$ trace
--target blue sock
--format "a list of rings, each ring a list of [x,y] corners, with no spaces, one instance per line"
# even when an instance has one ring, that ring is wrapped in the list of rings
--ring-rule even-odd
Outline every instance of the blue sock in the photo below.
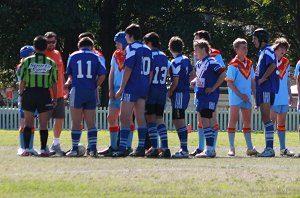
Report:
[[[182,151],[186,151],[186,152],[188,151],[187,146],[188,136],[187,127],[185,126],[181,128],[176,129],[178,130],[177,131],[180,141],[180,144]]]
[[[235,132],[228,132],[229,142],[230,143],[230,147],[234,147],[235,136]]]
[[[158,147],[158,141],[157,130],[156,123],[149,123],[147,124],[149,136],[152,148],[157,149]]]
[[[130,131],[129,136],[128,134],[127,144],[127,148],[131,148],[132,146],[133,137],[134,131]]]
[[[117,141],[118,143],[118,139],[119,127],[117,126],[113,127],[109,127],[110,137],[110,144],[111,148],[116,150],[118,148]]]
[[[130,128],[121,128],[120,131],[120,139],[119,150],[122,151],[126,151],[128,137],[130,133]]]
[[[198,149],[202,151],[204,150],[205,142],[205,137],[203,128],[198,128],[198,136],[199,140]]]
[[[218,134],[218,130],[214,130],[214,145],[213,146],[215,150],[216,148],[216,146]]]
[[[72,145],[72,150],[74,151],[78,151],[78,145],[80,141],[81,133],[82,133],[81,130],[73,130],[71,131]]]
[[[20,146],[22,149],[25,149],[24,141],[23,128],[20,128],[19,132],[19,136]]]
[[[33,149],[34,137],[34,132],[32,132],[31,135],[30,144],[29,145],[29,149]]]
[[[145,147],[145,142],[147,131],[147,127],[145,127],[141,126],[143,127],[138,127],[138,149],[143,149],[144,151]]]
[[[207,128],[205,128],[203,129],[206,140],[206,143],[207,147],[212,147],[213,149],[214,139],[214,132],[213,128],[209,127]]]
[[[244,132],[244,136],[247,146],[248,149],[253,149],[252,139],[251,136],[251,132]]]
[[[280,150],[287,148],[286,147],[285,142],[286,142],[285,138],[286,140],[286,131],[278,131],[278,136],[280,144]]]
[[[97,129],[95,128],[92,128],[88,129],[88,140],[90,147],[90,151],[97,151]]]
[[[266,147],[269,148],[273,148],[274,138],[274,124],[270,121],[265,123],[264,122],[265,127],[265,131]]]
[[[167,149],[168,147],[168,141],[167,130],[165,124],[161,124],[157,126],[157,129],[160,137],[161,143],[161,148],[163,149]]]

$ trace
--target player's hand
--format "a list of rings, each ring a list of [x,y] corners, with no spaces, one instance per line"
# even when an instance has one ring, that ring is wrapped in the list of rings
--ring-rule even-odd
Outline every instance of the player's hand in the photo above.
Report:
[[[55,108],[57,104],[57,99],[55,98],[53,99],[52,100],[53,108]]]
[[[247,95],[245,94],[241,94],[240,98],[244,101],[249,101],[249,99]]]
[[[205,93],[208,95],[210,95],[214,90],[213,89],[208,87],[208,88],[205,89]]]
[[[115,95],[116,100],[117,99],[121,98],[121,97],[123,93],[125,91],[120,88]]]
[[[114,91],[109,91],[109,99],[115,99],[115,96]]]
[[[264,84],[263,83],[267,80],[262,78],[258,80],[258,85]]]
[[[69,96],[69,88],[65,86],[64,85],[63,95],[64,99],[67,99]]]
[[[198,79],[195,79],[197,78],[193,79],[190,83],[191,88],[194,88],[196,84],[196,80]]]
[[[289,99],[289,106],[291,107],[293,105],[294,101],[292,96],[290,96]]]

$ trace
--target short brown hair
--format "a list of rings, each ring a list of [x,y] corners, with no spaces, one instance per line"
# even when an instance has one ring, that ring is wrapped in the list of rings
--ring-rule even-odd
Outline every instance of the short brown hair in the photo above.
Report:
[[[85,47],[93,47],[94,45],[94,43],[92,39],[88,37],[84,37],[80,39],[78,43],[78,47],[80,48]]]
[[[53,36],[56,40],[57,36],[56,33],[52,32],[47,32],[43,35],[47,38],[53,38]]]
[[[170,50],[174,52],[181,53],[182,53],[184,47],[184,43],[182,39],[181,38],[177,36],[173,36],[170,40],[169,42],[169,46],[168,44]]]
[[[247,41],[245,39],[241,38],[238,38],[234,40],[233,45],[233,49],[239,48],[240,44],[247,44]]]
[[[281,47],[287,50],[290,48],[290,45],[286,38],[282,37],[278,38],[277,38],[274,43],[272,47],[273,47],[274,50],[276,50],[280,47]]]
[[[199,47],[201,49],[205,48],[205,50],[207,53],[208,55],[210,51],[210,47],[211,48],[209,43],[208,41],[204,39],[199,39],[201,40],[195,40],[193,44],[194,48],[197,47]]]

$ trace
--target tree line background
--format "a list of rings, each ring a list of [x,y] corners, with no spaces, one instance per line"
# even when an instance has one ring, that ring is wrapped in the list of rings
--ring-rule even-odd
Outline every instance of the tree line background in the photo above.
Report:
[[[32,43],[33,38],[37,35],[42,35],[48,31],[54,31],[58,36],[58,43],[57,48],[61,51],[65,65],[70,53],[77,50],[78,34],[87,31],[93,32],[96,37],[96,47],[102,51],[106,59],[106,67],[109,72],[111,55],[115,49],[113,38],[116,33],[124,29],[133,22],[140,24],[144,34],[153,31],[159,33],[162,43],[161,50],[170,55],[167,49],[169,39],[176,34],[185,41],[185,54],[192,58],[192,50],[193,33],[198,30],[205,29],[211,33],[213,47],[220,49],[226,63],[235,55],[232,46],[233,40],[240,36],[248,41],[249,51],[249,57],[256,63],[258,51],[252,43],[252,31],[258,27],[265,27],[270,33],[272,41],[281,36],[286,37],[291,44],[291,48],[287,55],[293,67],[300,56],[300,1],[296,0],[199,0],[73,0],[1,0],[0,5],[0,88],[11,86],[15,85],[15,66],[20,61],[19,51],[22,46]],[[102,89],[102,106],[108,105],[108,84],[106,79]]]

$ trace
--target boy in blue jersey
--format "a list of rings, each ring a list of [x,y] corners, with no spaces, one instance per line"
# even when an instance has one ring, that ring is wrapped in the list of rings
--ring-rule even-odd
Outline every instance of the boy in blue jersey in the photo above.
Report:
[[[115,94],[119,89],[121,85],[122,77],[124,72],[125,50],[127,43],[125,36],[125,32],[118,32],[114,38],[116,49],[111,59],[111,67],[109,75],[109,95],[108,114],[107,118],[109,127],[110,137],[110,147],[98,152],[100,156],[111,157],[113,153],[118,150],[118,143],[119,127],[118,121],[120,110],[120,106],[121,102],[120,98],[115,98]],[[129,133],[129,137],[127,143],[127,150],[131,150],[132,136],[133,138],[134,125],[132,121],[130,127],[131,132]]]
[[[216,155],[214,144],[215,135],[213,113],[216,108],[217,103],[219,98],[219,87],[222,83],[226,77],[225,70],[217,61],[209,56],[210,46],[208,42],[203,39],[194,41],[194,52],[196,57],[198,61],[196,64],[196,80],[194,81],[196,89],[196,110],[201,119],[203,125],[203,129],[206,140],[206,149],[202,152],[200,154],[196,154],[196,157],[202,158],[209,157],[215,157]]]
[[[273,149],[274,137],[274,125],[271,120],[270,115],[270,110],[275,98],[275,94],[278,93],[279,85],[279,80],[278,76],[276,72],[276,65],[277,63],[273,48],[268,44],[269,38],[269,34],[266,30],[262,28],[257,28],[253,33],[253,42],[256,48],[259,49],[259,57],[255,72],[256,86],[256,105],[260,107],[261,114],[265,129],[265,133],[266,147],[263,152],[257,155],[259,157],[274,157],[275,153]]]
[[[201,120],[201,119],[198,115],[197,120],[198,118],[198,133],[199,141],[198,148],[197,148],[189,155],[194,156],[200,153],[204,150],[205,142],[205,138],[203,130],[203,126]],[[199,30],[193,34],[194,36],[194,41],[197,40],[203,39],[207,41],[210,45],[211,41],[211,37],[209,32],[205,30]],[[217,49],[211,47],[209,53],[210,57],[211,57],[217,60],[218,63],[223,67],[225,67],[225,62],[224,64],[223,58],[221,54],[221,51]],[[214,112],[213,113],[214,127],[215,133],[214,148],[216,148],[216,145],[219,127],[218,122],[216,115],[216,111]],[[195,56],[194,61],[194,65],[198,61]]]
[[[280,144],[280,156],[286,156],[290,157],[295,155],[295,153],[287,148],[285,144],[286,130],[285,126],[287,113],[289,109],[289,105],[292,105],[292,96],[291,92],[289,76],[290,66],[289,60],[284,56],[288,49],[289,49],[289,45],[288,41],[284,38],[277,38],[272,47],[274,49],[277,61],[277,68],[279,75],[279,91],[275,96],[275,100],[271,110],[271,119],[274,124],[277,123],[277,132]]]
[[[117,98],[121,98],[120,123],[120,138],[119,151],[114,153],[113,152],[113,157],[126,157],[127,155],[126,148],[128,136],[130,132],[130,125],[133,111],[134,111],[136,119],[138,126],[138,141],[139,139],[138,147],[129,156],[136,157],[145,157],[145,140],[147,131],[147,127],[145,117],[145,101],[148,94],[149,87],[150,83],[150,76],[153,70],[152,61],[152,53],[150,49],[144,44],[140,41],[142,37],[142,33],[139,25],[135,24],[131,24],[125,29],[127,43],[129,44],[126,49],[126,55],[124,65],[125,67],[121,85],[115,96]]]
[[[252,92],[255,96],[255,79],[254,70],[252,65],[252,61],[246,57],[248,52],[247,40],[238,38],[233,42],[233,47],[237,55],[230,61],[228,65],[227,76],[225,80],[227,81],[229,98],[230,113],[230,117],[228,125],[228,135],[229,139],[230,147],[228,154],[230,156],[235,156],[235,148],[234,144],[235,134],[235,130],[236,124],[239,118],[239,111],[241,110],[242,114],[243,132],[246,141],[247,147],[246,155],[250,156],[254,156],[258,154],[257,150],[253,146],[251,136],[251,120],[252,98],[251,96]]]
[[[166,99],[167,91],[166,82],[168,71],[170,64],[169,60],[164,53],[159,50],[160,42],[158,34],[154,32],[150,32],[144,36],[144,42],[152,51],[153,64],[154,68],[153,77],[150,87],[148,97],[146,103],[146,116],[148,131],[151,143],[152,148],[150,153],[145,157],[152,158],[160,157],[163,158],[170,158],[171,154],[168,145],[168,140],[167,131],[165,123],[163,119],[164,108],[166,103]],[[161,140],[161,152],[159,152],[158,145],[158,133]]]
[[[96,54],[92,51],[94,46],[94,42],[88,37],[85,37],[79,40],[78,45],[79,50],[73,53],[69,57],[67,67],[67,72],[66,72],[69,77],[65,85],[69,85],[70,81],[72,80],[71,84],[70,99],[70,108],[72,120],[72,130],[71,134],[72,140],[72,149],[66,153],[66,156],[71,157],[77,157],[79,154],[78,149],[78,145],[80,141],[81,133],[82,128],[80,127],[83,116],[84,116],[88,129],[88,141],[90,151],[89,155],[93,157],[97,157],[97,132],[95,120],[96,116],[96,101],[97,103],[96,91],[97,87],[101,85],[105,78],[106,71],[105,66],[100,56]]]
[[[171,100],[172,106],[172,120],[174,124],[178,134],[180,142],[180,147],[179,151],[172,155],[173,158],[189,158],[188,147],[188,139],[187,128],[185,122],[185,111],[188,106],[190,97],[189,88],[190,82],[190,78],[192,78],[191,73],[193,70],[190,60],[186,56],[182,55],[184,44],[181,38],[175,36],[170,39],[169,44],[169,49],[171,53],[174,58],[171,63],[170,73],[171,79],[171,84],[169,89],[167,95]]]

